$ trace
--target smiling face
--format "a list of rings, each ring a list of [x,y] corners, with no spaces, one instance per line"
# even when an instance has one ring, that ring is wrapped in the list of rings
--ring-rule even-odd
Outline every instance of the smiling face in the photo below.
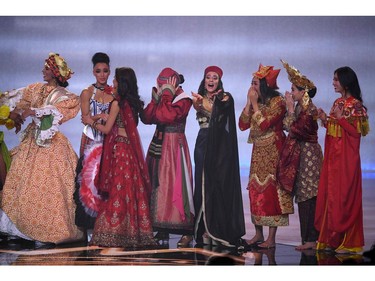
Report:
[[[213,93],[217,90],[219,83],[220,79],[218,74],[215,72],[208,72],[205,76],[205,89],[206,89],[208,93]]]

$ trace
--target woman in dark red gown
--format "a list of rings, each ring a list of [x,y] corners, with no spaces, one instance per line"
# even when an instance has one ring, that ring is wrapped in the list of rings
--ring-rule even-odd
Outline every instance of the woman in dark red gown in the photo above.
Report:
[[[139,112],[144,108],[139,96],[136,76],[132,68],[116,68],[115,76],[113,83],[115,94],[115,100],[111,103],[108,118],[103,126],[99,121],[93,121],[90,116],[83,116],[83,122],[106,134],[104,141],[102,159],[99,174],[98,190],[104,200],[100,206],[97,218],[95,222],[91,244],[108,247],[140,247],[152,245],[156,245],[153,238],[149,207],[149,200],[150,182],[141,142],[137,129]]]

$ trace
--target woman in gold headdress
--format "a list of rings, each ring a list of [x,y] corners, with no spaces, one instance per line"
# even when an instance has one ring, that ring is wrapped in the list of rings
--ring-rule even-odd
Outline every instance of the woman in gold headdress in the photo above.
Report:
[[[239,119],[239,127],[242,132],[250,128],[250,133],[248,142],[253,144],[248,187],[249,193],[251,217],[252,221],[255,226],[255,234],[247,243],[251,245],[256,245],[261,248],[273,248],[276,244],[276,232],[278,226],[285,226],[289,225],[289,214],[294,212],[292,199],[291,195],[282,189],[279,184],[276,176],[278,163],[281,151],[286,137],[283,128],[283,121],[286,111],[286,107],[285,100],[277,90],[278,88],[276,80],[280,70],[273,69],[273,66],[266,66],[260,65],[258,71],[253,74],[251,85],[248,91],[247,102],[243,110]],[[264,241],[263,226],[269,226],[268,238]]]
[[[284,145],[279,164],[278,174],[278,178],[282,187],[293,195],[298,206],[301,237],[302,244],[296,247],[297,250],[315,249],[319,233],[314,226],[314,222],[319,180],[323,157],[321,146],[318,142],[318,111],[312,100],[317,91],[316,87],[313,82],[303,75],[296,69],[283,61],[282,62],[287,71],[289,80],[292,84],[291,91],[285,93],[287,109],[287,114],[284,120],[284,127],[289,133]]]
[[[73,199],[75,171],[78,158],[69,141],[59,130],[60,125],[75,117],[79,110],[79,97],[65,89],[68,85],[67,81],[73,73],[62,57],[51,52],[45,62],[42,72],[45,83],[34,83],[25,88],[21,99],[17,105],[15,110],[21,110],[23,119],[31,117],[32,121],[21,134],[22,139],[20,145],[15,149],[16,153],[12,160],[12,164],[7,176],[3,191],[3,197],[1,203],[1,208],[3,212],[0,216],[1,231],[11,236],[17,236],[22,238],[39,242],[61,243],[79,239],[83,236],[74,223],[75,204]]]

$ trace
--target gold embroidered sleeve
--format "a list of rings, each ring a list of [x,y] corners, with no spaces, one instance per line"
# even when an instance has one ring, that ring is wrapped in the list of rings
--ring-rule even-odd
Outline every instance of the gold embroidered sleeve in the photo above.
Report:
[[[283,114],[283,109],[286,109],[286,105],[285,100],[283,97],[279,96],[278,97],[272,98],[270,101],[270,108],[268,111],[267,115],[269,115],[269,118],[270,120],[279,116],[282,114]]]
[[[261,111],[259,111],[255,112],[252,116],[252,120],[254,120],[257,125],[260,126],[260,125],[265,119],[265,118],[262,113]]]
[[[250,115],[248,115],[243,111],[245,110],[243,110],[240,116],[240,120],[244,123],[246,124],[250,123]]]
[[[283,120],[283,125],[286,130],[289,131],[290,128],[293,122],[295,122],[296,118],[296,114],[293,112],[294,113],[290,113],[286,114],[285,118]]]

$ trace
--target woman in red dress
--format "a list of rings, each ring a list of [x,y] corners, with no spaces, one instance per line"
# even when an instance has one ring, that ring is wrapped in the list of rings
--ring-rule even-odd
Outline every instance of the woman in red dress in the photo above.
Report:
[[[356,74],[351,68],[346,66],[335,70],[333,80],[334,91],[342,96],[334,101],[328,117],[323,110],[319,109],[319,117],[327,130],[325,139],[324,160],[319,183],[315,219],[315,226],[320,232],[317,248],[319,250],[335,250],[338,254],[357,253],[362,251],[364,243],[362,199],[362,176],[360,154],[360,146],[361,136],[366,136],[369,131],[368,115],[364,105],[358,80]]]
[[[149,210],[149,197],[150,183],[141,142],[137,129],[139,113],[143,110],[143,103],[139,96],[136,75],[131,68],[116,68],[113,84],[115,93],[115,100],[111,102],[108,118],[104,124],[88,115],[82,116],[83,122],[106,135],[104,140],[102,157],[99,174],[98,190],[104,200],[99,207],[98,215],[95,222],[91,244],[108,247],[142,247],[156,244],[153,239],[152,227]]]

